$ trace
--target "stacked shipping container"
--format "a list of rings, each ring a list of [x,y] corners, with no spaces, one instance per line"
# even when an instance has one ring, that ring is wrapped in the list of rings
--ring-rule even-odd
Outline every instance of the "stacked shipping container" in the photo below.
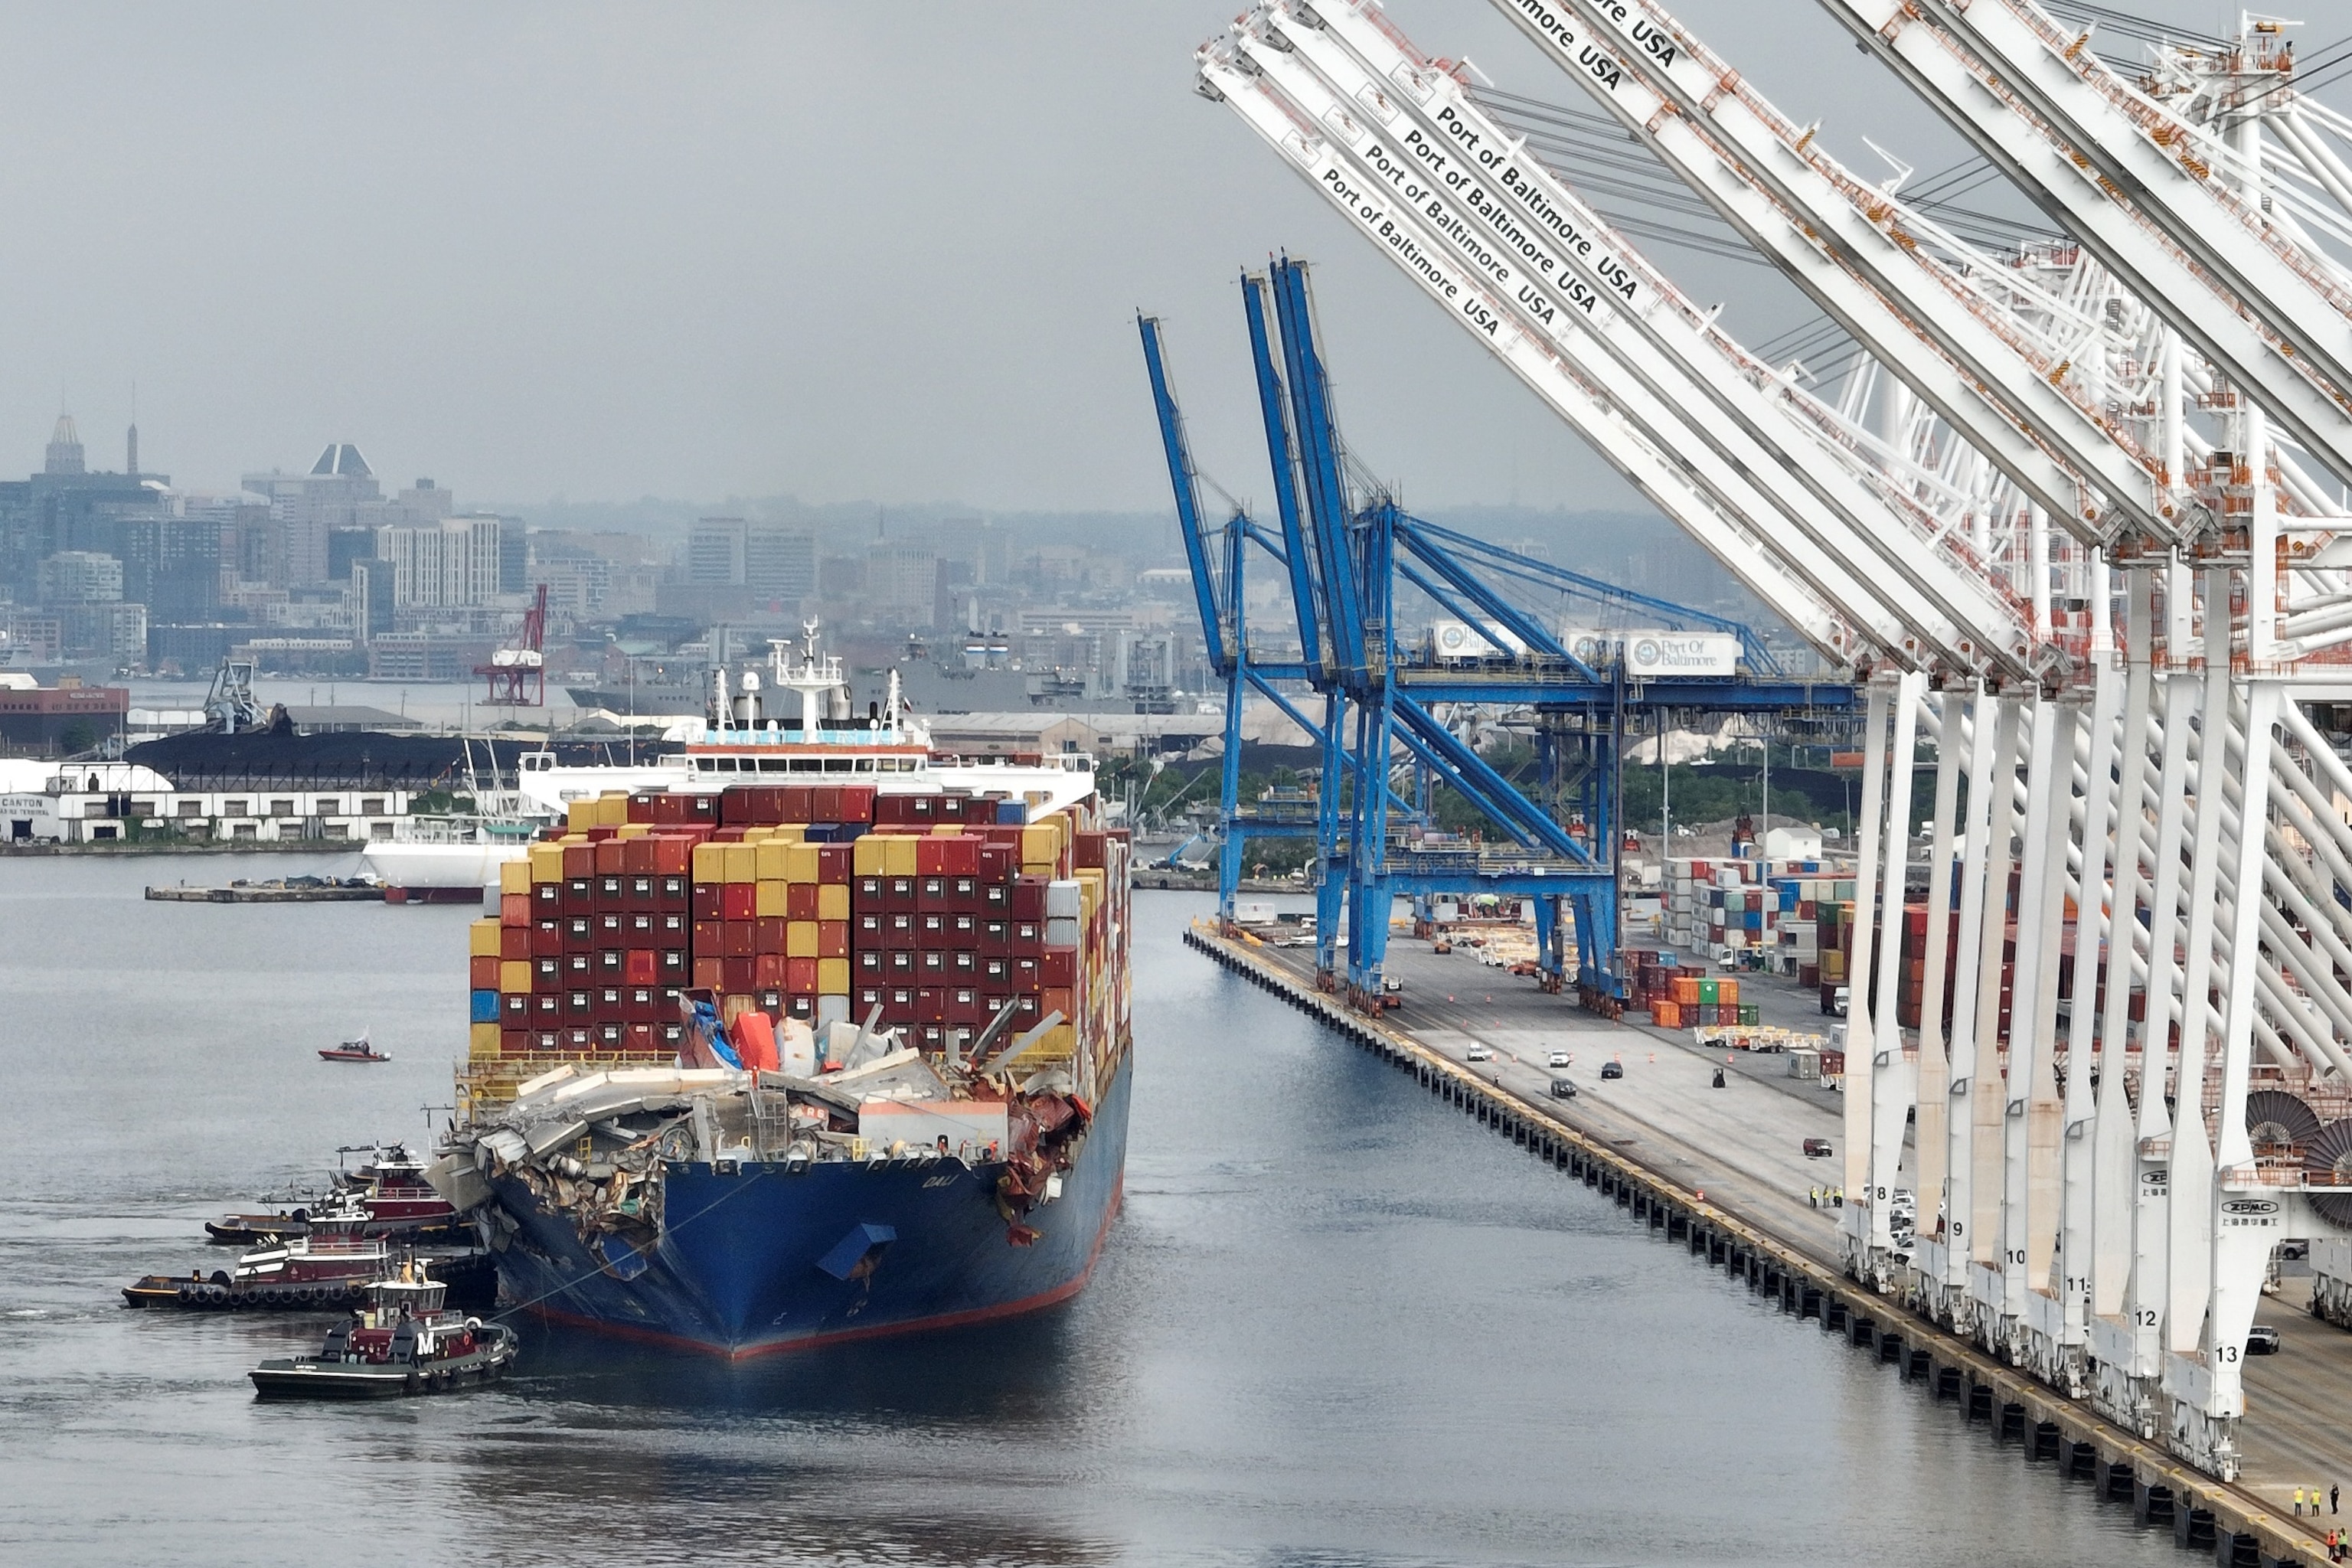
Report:
[[[974,1036],[1010,1002],[1020,1031],[1059,1011],[1064,1021],[1042,1037],[1027,1059],[1070,1061],[1081,1041],[1111,1039],[1126,1010],[1124,968],[1108,963],[1113,930],[1125,924],[1126,835],[1098,828],[1084,805],[1029,822],[1024,802],[958,793],[881,795],[872,786],[740,786],[715,795],[646,794],[574,803],[567,832],[505,868],[499,919],[475,922],[471,1058],[668,1058],[682,1042],[681,993],[690,987],[716,993],[728,1020],[748,1010],[820,1025],[871,1016],[931,1050]]]

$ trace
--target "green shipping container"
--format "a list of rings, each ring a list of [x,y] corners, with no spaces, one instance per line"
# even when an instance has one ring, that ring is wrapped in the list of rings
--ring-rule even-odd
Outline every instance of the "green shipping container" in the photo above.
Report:
[[[1738,1007],[1739,1017],[1738,1022],[1743,1026],[1760,1026],[1760,1006],[1755,1004],[1741,1004]]]
[[[1719,1002],[1719,990],[1718,982],[1711,977],[1699,981],[1699,1002],[1702,1006],[1712,1007]]]

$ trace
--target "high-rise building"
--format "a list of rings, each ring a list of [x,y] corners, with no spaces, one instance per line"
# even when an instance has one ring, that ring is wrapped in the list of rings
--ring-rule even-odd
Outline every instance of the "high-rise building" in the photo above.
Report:
[[[60,414],[46,450],[44,473],[53,476],[80,475],[85,472],[84,448],[70,415]]]
[[[91,552],[69,551],[54,553],[40,563],[38,574],[39,601],[52,606],[121,602],[123,598],[124,575],[122,563],[113,555]]]
[[[730,586],[744,584],[747,528],[744,518],[708,517],[697,520],[689,533],[687,564],[688,582],[700,586]]]
[[[929,626],[934,622],[939,574],[937,554],[927,545],[880,538],[869,543],[866,557],[865,595],[868,607],[885,618],[901,625]]]
[[[394,607],[473,607],[489,604],[501,591],[502,520],[494,514],[450,518],[428,525],[387,527],[378,530],[375,560],[390,570]]]
[[[267,499],[274,520],[281,525],[277,542],[278,558],[271,563],[267,580],[274,585],[294,587],[330,581],[329,535],[333,529],[368,525],[382,521],[363,510],[382,500],[381,487],[357,447],[350,443],[330,443],[308,474],[289,475],[278,471],[244,476],[243,489]]]
[[[815,590],[815,546],[813,530],[805,526],[770,522],[752,522],[746,526],[742,583],[759,597],[790,605],[810,596]]]

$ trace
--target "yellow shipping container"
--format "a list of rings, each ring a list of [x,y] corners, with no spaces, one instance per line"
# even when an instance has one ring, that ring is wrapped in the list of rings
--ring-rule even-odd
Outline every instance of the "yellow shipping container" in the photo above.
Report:
[[[530,880],[536,883],[559,882],[563,880],[563,865],[562,846],[548,841],[530,845],[528,861]]]
[[[756,879],[762,882],[788,880],[788,857],[789,844],[772,838],[758,845],[755,858],[757,875]]]
[[[499,868],[499,889],[502,896],[525,895],[530,894],[533,868],[530,858],[501,862]]]
[[[772,828],[765,826],[746,826],[742,831],[741,842],[756,847],[766,842],[772,832]]]
[[[501,1053],[501,1032],[498,1024],[474,1024],[469,1026],[469,1059],[474,1061],[495,1060]]]
[[[816,883],[819,879],[821,860],[819,845],[796,844],[788,847],[787,873],[789,881],[799,883]]]
[[[596,802],[593,800],[574,800],[566,804],[566,825],[568,830],[578,831],[599,825]]]
[[[787,912],[787,882],[764,876],[755,883],[755,915],[759,918],[782,918]]]
[[[886,839],[879,836],[869,834],[854,840],[852,859],[854,875],[860,878],[887,876]]]
[[[794,958],[815,958],[819,956],[820,932],[818,921],[794,921],[787,923],[785,930],[785,956]]]
[[[776,825],[768,829],[770,842],[787,844],[799,844],[805,841],[806,825],[795,824]]]
[[[695,846],[692,862],[692,879],[697,882],[714,883],[726,881],[726,844],[702,843]]]
[[[499,958],[501,951],[501,922],[496,919],[479,919],[471,922],[469,929],[469,956]]]
[[[530,994],[533,984],[533,964],[528,960],[506,960],[501,962],[499,968],[499,991],[509,994]]]
[[[897,835],[886,839],[887,875],[893,878],[911,878],[919,875],[919,837],[909,835]]]
[[[845,921],[851,918],[850,889],[846,884],[820,884],[817,893],[817,911],[820,921]]]
[[[845,996],[850,989],[850,961],[844,957],[818,960],[818,989],[821,995]]]
[[[654,824],[638,822],[627,822],[620,825],[616,837],[624,841],[650,836],[654,828]]]
[[[757,846],[737,843],[723,846],[723,879],[729,883],[751,883],[757,880]]]
[[[1043,821],[1030,824],[1024,827],[1022,837],[1022,859],[1024,865],[1038,864],[1051,864],[1058,859],[1061,843],[1058,817],[1050,817]]]

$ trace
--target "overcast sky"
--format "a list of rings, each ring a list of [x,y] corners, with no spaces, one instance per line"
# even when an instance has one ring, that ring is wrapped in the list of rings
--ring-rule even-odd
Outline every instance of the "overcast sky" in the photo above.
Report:
[[[1167,494],[1131,319],[1139,305],[1162,316],[1201,464],[1244,496],[1265,494],[1234,275],[1277,248],[1309,258],[1349,445],[1417,504],[1627,505],[1630,496],[1560,426],[1281,164],[1230,110],[1192,95],[1192,49],[1224,25],[1239,0],[862,0],[856,4],[468,4],[7,5],[0,55],[0,474],[32,470],[60,407],[77,416],[94,467],[118,468],[135,382],[143,466],[192,489],[232,489],[247,469],[307,467],[328,440],[354,440],[391,484],[429,473],[467,500],[797,494],[810,500],[957,501],[998,510],[1160,509]],[[1929,170],[1958,159],[1958,142],[1806,0],[1684,0],[1677,14],[1843,158],[1874,169],[1864,135]],[[1391,0],[1391,16],[1432,54],[1467,55],[1504,88],[1589,106],[1484,0]],[[1769,272],[1653,246],[1653,258],[1754,342],[1806,313]],[[2229,7],[2187,0],[2164,14],[2212,31],[2230,24]]]

